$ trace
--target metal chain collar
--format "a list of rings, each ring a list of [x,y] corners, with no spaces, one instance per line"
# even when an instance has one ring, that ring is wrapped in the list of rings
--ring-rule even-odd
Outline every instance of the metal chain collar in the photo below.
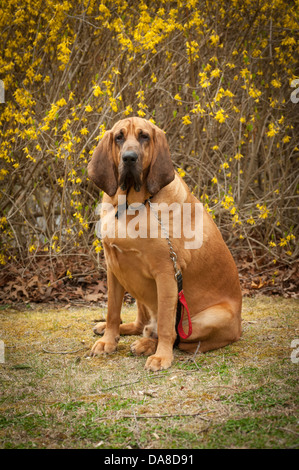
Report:
[[[181,275],[181,272],[177,266],[177,255],[173,248],[173,246],[169,237],[169,235],[165,227],[162,222],[159,218],[157,213],[153,207],[151,202],[149,198],[147,201],[152,212],[161,227],[161,229],[165,236],[169,247],[169,252],[174,268],[175,275],[175,279],[177,280],[179,275]]]

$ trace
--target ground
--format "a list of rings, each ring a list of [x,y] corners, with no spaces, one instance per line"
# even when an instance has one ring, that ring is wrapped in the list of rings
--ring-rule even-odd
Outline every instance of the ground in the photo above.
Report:
[[[260,296],[244,299],[243,316],[243,334],[241,340],[224,348],[194,357],[176,349],[173,366],[167,371],[153,373],[144,370],[146,358],[132,356],[129,346],[137,337],[121,337],[117,353],[104,357],[90,358],[88,353],[95,340],[92,330],[95,321],[105,317],[106,308],[35,304],[1,305],[0,310],[0,338],[4,343],[5,358],[0,365],[0,448],[36,448],[173,449],[222,448],[295,448],[299,443],[297,378],[299,367],[299,343],[298,300]],[[136,305],[123,305],[123,321],[129,321],[135,317]]]

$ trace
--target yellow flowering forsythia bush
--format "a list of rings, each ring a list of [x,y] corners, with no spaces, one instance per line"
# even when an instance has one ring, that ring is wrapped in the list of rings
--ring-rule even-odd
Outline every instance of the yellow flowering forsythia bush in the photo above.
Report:
[[[91,222],[100,196],[86,178],[86,166],[99,138],[118,120],[126,116],[137,115],[151,120],[166,131],[174,163],[181,175],[212,214],[232,250],[243,248],[255,259],[269,253],[268,262],[292,263],[296,256],[297,181],[296,168],[298,164],[298,127],[299,106],[295,86],[299,87],[298,72],[298,0],[222,0],[160,1],[81,0],[77,2],[52,0],[5,0],[0,18],[1,36],[0,78],[4,83],[5,99],[0,106],[1,135],[0,154],[0,195],[1,265],[20,261],[26,265],[30,257],[48,255],[63,256],[83,247],[94,255],[101,250],[100,241],[95,241]]]

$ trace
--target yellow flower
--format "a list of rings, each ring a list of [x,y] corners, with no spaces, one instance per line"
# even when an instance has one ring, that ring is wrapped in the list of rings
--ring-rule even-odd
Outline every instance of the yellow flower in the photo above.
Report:
[[[232,196],[226,195],[225,196],[223,201],[221,201],[221,205],[226,209],[230,209],[233,204],[234,204],[234,200]]]
[[[50,121],[56,118],[58,115],[59,106],[57,106],[57,104],[52,103],[51,108],[48,114],[44,120]]]
[[[180,168],[178,168],[178,172],[181,177],[183,178],[186,174],[184,170]]]
[[[98,253],[102,251],[102,247],[99,240],[97,238],[93,243],[94,248],[96,253]]]
[[[251,225],[255,225],[255,222],[252,216],[251,215],[249,219],[247,219],[247,223]]]
[[[106,129],[105,124],[101,124],[103,125],[100,125],[99,129],[100,129],[99,139],[102,139],[104,136]],[[93,149],[92,152],[90,153],[93,153]]]
[[[132,113],[133,111],[133,109],[131,105],[128,105],[125,110],[124,113],[124,115],[128,115]]]
[[[223,123],[228,118],[228,114],[225,114],[224,110],[222,108],[218,111],[217,111],[216,115],[214,117],[219,123]]]
[[[261,204],[257,204],[256,207],[259,209],[260,213],[258,217],[264,219],[268,217],[269,211],[266,206],[266,204],[260,205]]]
[[[213,45],[217,45],[220,39],[219,35],[215,34],[214,34],[210,36],[210,40],[212,44]]]
[[[203,115],[205,112],[206,111],[202,108],[200,103],[199,103],[190,111],[195,114],[199,114]],[[183,103],[178,103],[181,104]]]
[[[228,169],[229,168],[229,164],[226,162],[220,165],[222,166],[219,166],[223,169]]]
[[[85,111],[88,112],[92,112],[93,110],[93,108],[89,105],[88,104],[85,108]]]
[[[68,62],[71,54],[71,50],[68,47],[69,43],[70,45],[70,40],[68,39],[64,39],[62,43],[58,44],[57,48],[58,50],[58,56],[57,54],[58,59],[62,62],[63,65],[59,67],[62,71],[65,67],[65,66]]]
[[[6,217],[2,217],[0,220],[0,228],[3,229],[4,229],[5,225],[7,224],[7,220]]]
[[[88,129],[85,127],[81,129],[80,132],[82,135],[85,135],[89,133]]]
[[[110,97],[109,99],[110,103],[110,106],[113,111],[116,112],[118,111],[117,103],[115,98]]]
[[[94,85],[93,90],[93,95],[96,97],[100,96],[98,95],[103,95],[104,93],[101,89],[99,85]]]
[[[200,84],[202,88],[206,88],[210,86],[211,84],[212,83],[208,80],[205,80],[200,83]]]
[[[137,92],[136,93],[137,98],[142,99],[140,100],[144,99],[144,90],[140,90]]]
[[[188,115],[186,115],[182,117],[183,124],[186,125],[190,125],[191,123],[190,116]]]
[[[270,123],[269,126],[269,132],[268,130],[267,135],[268,137],[272,137],[275,136],[278,132],[278,128],[274,126],[276,125],[274,123]]]
[[[258,98],[262,93],[261,91],[252,86],[249,89],[248,94],[253,98]]]
[[[224,94],[226,95],[224,96],[227,96],[231,98],[235,96],[229,89],[226,89]]]
[[[99,11],[107,16],[110,16],[111,14],[109,10],[105,5],[101,3],[99,6]]]
[[[219,77],[221,73],[221,70],[218,68],[217,68],[211,72],[211,77]]]
[[[56,105],[59,107],[61,107],[67,104],[65,99],[63,98],[62,98],[56,102]]]
[[[279,88],[281,87],[281,83],[280,80],[276,79],[273,79],[271,82],[271,84],[274,86],[272,87]]]
[[[5,176],[9,173],[9,171],[5,169],[1,169],[0,174],[0,180],[3,180]]]

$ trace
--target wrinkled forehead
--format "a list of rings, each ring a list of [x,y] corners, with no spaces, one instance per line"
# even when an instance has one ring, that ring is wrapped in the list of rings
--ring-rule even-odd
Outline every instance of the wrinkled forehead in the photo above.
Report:
[[[150,122],[140,118],[134,117],[136,118],[132,118],[124,119],[119,121],[113,126],[111,130],[114,135],[122,131],[125,136],[129,135],[133,135],[138,136],[141,131],[145,131],[151,135],[153,134],[154,130],[154,126]]]

